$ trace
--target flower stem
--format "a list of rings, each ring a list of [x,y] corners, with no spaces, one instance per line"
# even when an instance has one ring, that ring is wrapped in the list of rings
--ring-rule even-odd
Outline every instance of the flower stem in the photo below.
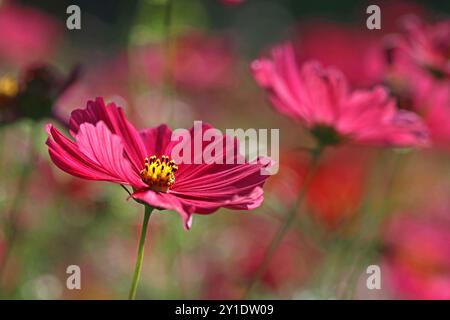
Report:
[[[144,249],[147,230],[148,222],[151,214],[154,208],[145,204],[145,210],[143,223],[141,233],[139,244],[138,252],[133,279],[131,287],[129,294],[129,300],[133,300],[135,299],[137,287],[139,280],[142,267],[144,253]]]
[[[265,272],[269,265],[273,257],[298,213],[298,209],[301,205],[310,183],[315,173],[321,155],[323,151],[323,147],[319,147],[311,152],[312,158],[309,170],[304,180],[303,187],[296,201],[287,215],[286,218],[279,228],[269,245],[266,251],[262,261],[248,285],[244,293],[243,299],[248,298],[254,285],[258,282]]]
[[[4,280],[5,272],[11,256],[19,238],[19,223],[20,219],[19,215],[23,204],[23,200],[26,196],[28,189],[29,180],[32,172],[33,166],[35,164],[36,152],[35,148],[39,135],[39,131],[41,128],[38,123],[32,122],[29,129],[28,148],[28,162],[22,166],[18,179],[17,191],[13,198],[11,207],[8,213],[5,217],[7,219],[5,223],[7,232],[6,236],[7,244],[2,261],[0,265],[0,284],[3,284]]]

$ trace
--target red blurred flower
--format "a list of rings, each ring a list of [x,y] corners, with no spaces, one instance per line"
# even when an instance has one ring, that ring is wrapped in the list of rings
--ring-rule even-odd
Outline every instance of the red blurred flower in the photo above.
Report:
[[[332,150],[324,155],[309,183],[306,198],[308,213],[323,225],[332,229],[337,227],[355,215],[363,197],[369,154],[359,148],[355,150],[344,148]],[[289,154],[282,154],[279,173],[268,182],[266,192],[273,194],[285,204],[291,206],[297,198],[303,187],[304,181],[310,162],[307,156],[291,153]]]
[[[403,146],[426,145],[428,141],[426,126],[415,113],[397,109],[394,101],[383,87],[377,87],[371,90],[350,90],[345,77],[337,70],[333,68],[323,68],[319,63],[313,62],[306,63],[299,70],[292,45],[287,44],[275,48],[272,53],[272,59],[260,59],[252,62],[252,70],[257,83],[268,91],[271,102],[279,112],[299,121],[308,128],[321,144],[326,145],[338,144],[347,140],[358,143],[389,146]]]
[[[40,202],[47,201],[51,197],[63,195],[76,201],[80,201],[88,199],[95,199],[99,194],[97,186],[85,180],[82,180],[72,176],[64,175],[58,175],[54,168],[48,161],[44,161],[44,159],[38,159],[38,160],[33,171],[30,186],[29,185],[30,194],[33,199],[39,199]],[[46,186],[46,188],[42,188],[42,184]]]
[[[386,247],[385,264],[388,270],[388,275],[392,288],[400,298],[417,299],[450,299],[450,218],[448,209],[439,216],[429,212],[430,215],[417,217],[413,216],[399,216],[390,225],[386,234]]]
[[[0,57],[7,60],[10,63],[23,66],[23,65],[48,58],[54,50],[60,35],[58,24],[55,19],[40,11],[34,8],[6,2],[4,5],[0,6]]]
[[[208,214],[222,207],[233,209],[249,210],[258,207],[263,199],[262,187],[268,175],[261,175],[260,170],[265,166],[261,163],[228,164],[206,163],[199,164],[175,163],[167,157],[178,142],[171,142],[172,132],[166,125],[145,129],[139,132],[134,127],[125,117],[123,110],[112,103],[106,106],[101,98],[87,102],[87,108],[75,110],[72,114],[70,122],[70,130],[75,142],[65,137],[49,123],[47,129],[49,136],[47,143],[52,160],[61,170],[78,177],[93,180],[100,180],[133,186],[133,198],[156,208],[176,210],[182,216],[186,228],[190,227],[193,213]],[[203,142],[202,151],[211,144],[222,143],[224,153],[215,157],[222,157],[222,163],[226,163],[226,135],[219,141]],[[212,127],[204,125],[200,133],[191,130],[191,141],[183,141],[178,143],[189,143],[193,148],[195,139],[203,139],[197,135]],[[234,143],[234,160],[241,156],[237,153],[238,145]],[[200,155],[191,152],[191,163]]]
[[[361,150],[356,150],[352,151],[346,150],[343,152],[338,152],[326,157],[319,165],[309,185],[306,198],[308,206],[313,216],[330,228],[334,228],[351,218],[356,214],[362,200],[364,192],[367,164],[367,155]]]

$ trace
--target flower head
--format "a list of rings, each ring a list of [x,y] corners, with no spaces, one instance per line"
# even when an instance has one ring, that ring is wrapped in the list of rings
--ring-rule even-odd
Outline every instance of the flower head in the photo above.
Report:
[[[406,102],[400,104],[401,107],[413,110],[422,115],[429,128],[434,147],[447,147],[450,140],[450,112],[448,107],[450,102],[450,20],[446,20],[433,24],[426,24],[414,16],[410,16],[404,20],[406,32],[399,35],[392,35],[388,38],[391,49],[390,66],[387,81],[392,91],[398,96],[400,100]]]
[[[341,72],[333,68],[323,68],[318,62],[312,61],[305,63],[299,70],[292,45],[288,44],[277,47],[273,50],[272,59],[260,59],[253,62],[251,67],[256,81],[268,91],[270,99],[276,110],[300,122],[309,129],[322,145],[333,145],[348,141],[365,144],[396,146],[408,146],[423,145],[428,142],[427,131],[425,125],[417,115],[411,112],[397,109],[394,100],[383,87],[376,87],[371,90],[350,90],[346,79]]]
[[[406,33],[403,37],[399,37],[397,45],[399,50],[399,54],[404,55],[405,60],[410,64],[416,67],[422,68],[438,79],[450,79],[450,20],[446,20],[433,24],[426,24],[416,17],[409,17],[405,20],[405,24]]]
[[[73,68],[72,72],[66,77],[59,73],[59,71],[48,65],[35,64],[24,68],[18,78],[9,74],[0,75],[0,125],[7,124],[23,118],[27,118],[36,120],[51,117],[55,118],[64,123],[57,113],[54,107],[54,103],[59,96],[77,80],[79,73],[79,68]]]
[[[216,161],[201,164],[194,160],[200,155],[193,151],[189,157],[192,161],[177,163],[171,158],[172,150],[180,144],[194,145],[196,139],[201,139],[204,131],[213,127],[204,124],[200,133],[191,128],[189,140],[172,141],[172,130],[165,125],[139,131],[126,119],[122,109],[111,103],[106,106],[102,98],[98,98],[94,101],[88,101],[86,109],[79,109],[72,112],[70,123],[70,132],[75,141],[68,139],[49,123],[47,127],[49,137],[47,141],[50,157],[59,168],[72,175],[86,179],[108,181],[133,187],[132,198],[156,208],[176,210],[182,217],[186,228],[190,228],[193,213],[208,214],[222,207],[231,209],[248,210],[258,207],[263,199],[262,186],[268,176],[260,173],[262,168],[268,165],[261,162],[251,163]],[[219,145],[223,150],[222,157],[226,152],[225,148],[231,148],[226,142],[228,136],[222,135],[218,141],[203,142],[202,149]],[[231,141],[235,160],[239,158],[237,139]],[[215,157],[221,157],[218,153]]]

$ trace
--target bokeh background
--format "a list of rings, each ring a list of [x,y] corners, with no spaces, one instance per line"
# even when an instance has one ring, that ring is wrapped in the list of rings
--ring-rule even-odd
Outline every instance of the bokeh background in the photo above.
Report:
[[[53,120],[40,112],[17,116],[12,110],[0,128],[0,297],[14,299],[126,299],[133,271],[143,211],[141,206],[127,199],[127,195],[118,185],[80,180],[63,173],[52,164],[47,153],[45,122],[67,121],[71,110],[85,106],[86,100],[101,96],[124,107],[128,118],[140,128],[167,123],[173,128],[191,127],[195,119],[209,122],[220,128],[280,128],[280,172],[267,181],[263,206],[253,211],[239,212],[223,210],[208,216],[196,215],[191,231],[185,231],[178,215],[173,212],[161,212],[151,217],[142,276],[138,292],[138,299],[239,299],[256,270],[272,237],[302,185],[308,165],[307,155],[298,149],[313,144],[308,134],[296,123],[278,114],[270,107],[265,94],[252,79],[249,67],[252,60],[266,53],[274,45],[285,40],[294,40],[301,61],[312,58],[342,69],[354,87],[369,87],[385,81],[374,58],[384,53],[380,45],[388,34],[401,32],[400,23],[403,16],[413,14],[427,21],[449,18],[450,3],[445,1],[342,1],[246,0],[242,1],[196,0],[66,1],[59,0],[4,1],[0,2],[0,76],[38,79],[30,105],[51,102]],[[318,299],[450,299],[450,142],[441,147],[418,151],[346,146],[327,150],[312,181],[297,220],[252,292],[251,298]],[[367,30],[365,9],[370,3],[381,6],[382,30]],[[66,267],[79,264],[82,271],[82,290],[67,290],[66,285]],[[366,267],[375,264],[382,268],[382,290],[367,290]],[[67,30],[66,25],[66,7],[76,3],[81,9],[81,30]]]

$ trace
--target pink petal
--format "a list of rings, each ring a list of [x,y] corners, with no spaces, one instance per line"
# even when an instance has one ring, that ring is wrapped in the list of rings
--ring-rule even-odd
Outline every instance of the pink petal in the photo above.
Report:
[[[85,179],[109,181],[119,183],[128,184],[137,187],[142,187],[143,184],[138,175],[132,168],[129,160],[125,158],[124,149],[121,139],[117,136],[112,134],[103,122],[99,122],[96,126],[88,123],[81,125],[77,135],[75,143],[65,137],[56,129],[52,125],[48,125],[47,129],[50,136],[47,141],[51,158],[57,166],[68,173]]]
[[[132,124],[127,120],[122,109],[113,103],[106,105],[105,104],[102,98],[96,98],[96,101],[88,101],[86,109],[78,109],[72,112],[70,122],[70,128],[72,136],[76,135],[80,127],[83,123],[90,123],[94,125],[100,121],[103,121],[111,132],[122,139],[125,151],[136,171],[140,171],[144,165],[144,160],[147,155],[144,144],[143,144],[139,134]]]
[[[171,142],[172,130],[166,125],[164,124],[157,127],[144,129],[140,131],[140,135],[144,146],[148,156],[157,155],[155,156],[160,157],[163,155],[170,155],[170,151],[168,147]]]

